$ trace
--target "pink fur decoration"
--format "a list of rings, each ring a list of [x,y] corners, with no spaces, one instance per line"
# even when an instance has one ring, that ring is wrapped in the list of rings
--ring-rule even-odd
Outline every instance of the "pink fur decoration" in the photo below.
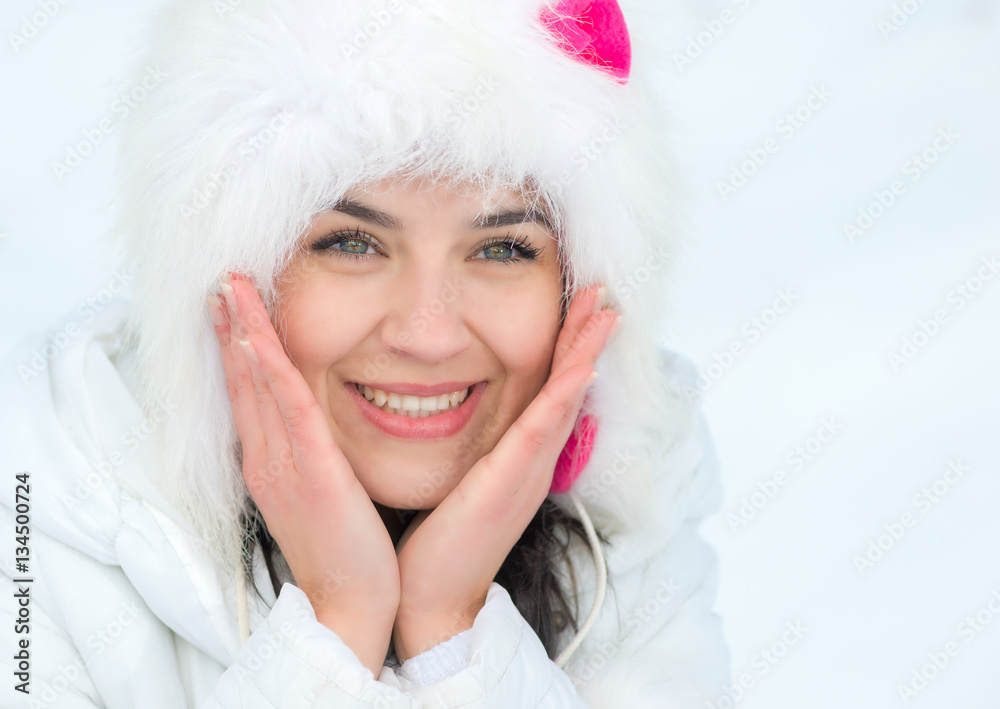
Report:
[[[607,69],[622,84],[627,82],[631,64],[631,46],[627,28],[622,11],[616,0],[562,0],[553,8],[545,8],[540,16],[547,29],[557,37],[560,48],[574,58]]]
[[[557,461],[549,493],[566,493],[572,486],[589,460],[593,448],[597,425],[595,417],[591,415],[585,415],[571,434]]]

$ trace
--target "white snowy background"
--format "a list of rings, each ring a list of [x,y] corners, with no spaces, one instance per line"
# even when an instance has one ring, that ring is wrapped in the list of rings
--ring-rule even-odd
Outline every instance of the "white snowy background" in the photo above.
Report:
[[[723,511],[702,527],[721,557],[722,583],[717,605],[733,652],[734,689],[714,707],[843,709],[1000,708],[1000,271],[1000,4],[994,0],[850,0],[822,3],[787,0],[678,0],[672,3],[670,91],[677,118],[677,142],[690,191],[689,216],[695,243],[677,276],[677,320],[662,341],[692,358],[706,378],[704,406],[721,457],[726,495]],[[7,0],[0,11],[0,354],[26,331],[70,321],[73,311],[116,282],[100,240],[112,221],[110,183],[116,82],[134,49],[135,31],[160,1],[65,2],[31,40],[13,49],[8,36],[43,6],[40,0]],[[106,139],[70,174],[58,180],[51,166],[105,117],[113,121]]]

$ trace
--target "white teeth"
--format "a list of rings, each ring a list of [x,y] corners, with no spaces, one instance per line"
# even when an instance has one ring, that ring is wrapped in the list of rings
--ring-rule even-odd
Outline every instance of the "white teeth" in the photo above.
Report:
[[[422,418],[456,408],[465,401],[469,393],[469,389],[442,395],[427,397],[419,397],[411,395],[401,395],[379,389],[374,389],[366,385],[357,384],[356,388],[363,394],[368,401],[385,411],[417,418]]]

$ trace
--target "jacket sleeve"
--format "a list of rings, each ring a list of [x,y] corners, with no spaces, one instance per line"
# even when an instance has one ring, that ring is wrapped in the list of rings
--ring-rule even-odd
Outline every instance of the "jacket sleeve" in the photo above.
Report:
[[[534,709],[588,709],[565,672],[550,659],[537,635],[515,606],[508,592],[499,583],[491,582],[485,605],[478,614],[468,632],[469,660],[463,669],[430,684],[419,685],[387,666],[383,671],[383,679],[390,675],[392,681],[418,700],[425,709],[460,707],[464,709],[509,709],[513,707],[530,707]]]
[[[419,709],[420,703],[396,686],[378,681],[334,632],[317,621],[308,597],[296,586],[285,582],[263,625],[257,628],[239,650],[237,656],[221,677],[212,696],[201,705],[201,709],[219,709],[289,707],[332,707],[347,709],[378,708],[391,709]]]

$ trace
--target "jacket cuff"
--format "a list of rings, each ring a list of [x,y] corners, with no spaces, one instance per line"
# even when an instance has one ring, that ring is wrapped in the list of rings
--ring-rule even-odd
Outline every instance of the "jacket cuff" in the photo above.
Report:
[[[471,629],[467,629],[429,649],[404,661],[397,671],[400,676],[418,686],[428,685],[452,675],[468,666],[471,653]]]
[[[424,706],[461,706],[465,709],[508,709],[512,707],[587,709],[568,676],[550,659],[537,635],[518,610],[506,590],[499,583],[491,582],[485,603],[468,631],[469,661],[466,667],[447,677],[423,686],[418,685],[401,675],[394,676],[405,691]]]
[[[268,707],[281,706],[310,707],[333,706],[355,709],[374,707],[398,709],[419,709],[420,705],[412,697],[391,684],[376,680],[371,672],[335,632],[318,622],[308,597],[302,590],[285,582],[263,625],[257,628],[239,650],[231,665],[220,678],[212,701],[205,707]]]

